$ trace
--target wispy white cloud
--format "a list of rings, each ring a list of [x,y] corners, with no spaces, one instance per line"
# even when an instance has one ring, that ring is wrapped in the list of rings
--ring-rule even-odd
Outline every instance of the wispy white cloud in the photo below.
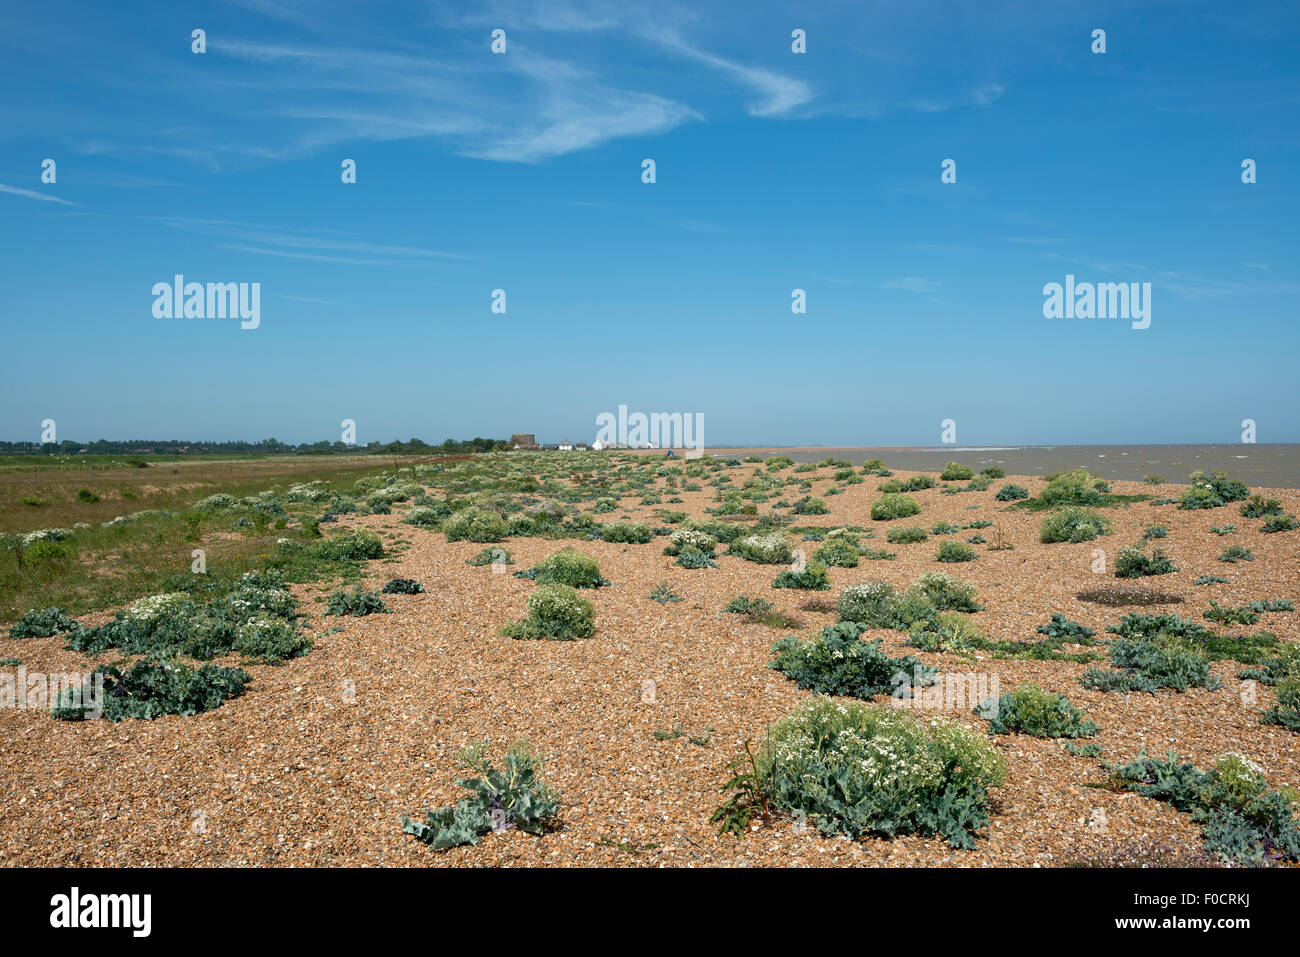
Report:
[[[173,228],[210,236],[223,248],[268,256],[355,265],[392,266],[423,268],[456,261],[476,261],[478,257],[418,247],[376,243],[330,231],[310,232],[285,230],[278,227],[237,221],[199,219],[179,217],[162,217],[159,221]]]
[[[750,114],[756,116],[775,116],[787,114],[813,99],[812,89],[806,81],[764,69],[748,66],[698,48],[683,40],[674,30],[663,30],[654,35],[662,44],[674,52],[712,67],[732,77],[743,85],[759,95],[759,99],[750,102],[747,107]]]
[[[0,192],[27,198],[70,206],[76,206],[77,204],[54,196],[49,194],[36,191],[0,183]]]

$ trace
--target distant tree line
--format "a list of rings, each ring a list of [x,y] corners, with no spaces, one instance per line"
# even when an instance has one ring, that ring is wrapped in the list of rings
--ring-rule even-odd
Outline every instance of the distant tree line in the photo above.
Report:
[[[417,438],[386,443],[372,442],[364,446],[326,441],[293,445],[271,438],[258,442],[236,441],[128,440],[97,440],[90,442],[67,440],[56,443],[14,442],[0,441],[0,454],[43,455],[135,455],[151,453],[176,455],[299,454],[309,455],[348,454],[425,455],[462,454],[509,449],[508,440],[477,437],[469,440],[447,439],[439,445],[429,444]]]

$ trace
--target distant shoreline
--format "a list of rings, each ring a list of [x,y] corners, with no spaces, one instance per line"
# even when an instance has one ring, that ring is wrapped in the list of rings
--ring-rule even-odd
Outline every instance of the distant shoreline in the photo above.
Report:
[[[1047,445],[892,447],[803,446],[731,446],[705,449],[708,455],[729,457],[786,455],[798,462],[819,461],[826,458],[842,458],[859,467],[863,458],[882,458],[892,470],[935,471],[951,458],[977,469],[997,465],[1009,474],[1033,476],[1082,467],[1110,480],[1141,481],[1149,474],[1158,474],[1171,484],[1184,484],[1192,471],[1221,469],[1253,486],[1282,489],[1300,488],[1300,443],[1240,444],[1211,445],[1183,444],[1157,445]]]

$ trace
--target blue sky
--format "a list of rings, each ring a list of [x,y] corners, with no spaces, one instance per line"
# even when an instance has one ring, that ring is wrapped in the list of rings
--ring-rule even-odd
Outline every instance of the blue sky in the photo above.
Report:
[[[733,4],[373,2],[59,3],[11,0],[0,9],[0,255],[6,364],[0,392],[0,438],[38,440],[41,420],[54,418],[61,438],[339,439],[341,419],[356,420],[358,441],[536,432],[541,440],[592,438],[600,411],[702,412],[707,444],[937,445],[942,419],[956,419],[959,444],[1233,442],[1251,417],[1261,442],[1300,441],[1296,395],[1300,60],[1294,54],[1300,10],[1294,3],[1121,2]],[[179,272],[192,282],[261,282],[261,324],[153,317],[151,287]],[[1044,319],[1042,287],[1072,274],[1080,281],[1152,283],[1150,329],[1118,319]],[[790,312],[794,288],[807,291],[807,314]],[[1242,159],[1256,160],[1258,182],[1241,183]],[[343,159],[357,161],[357,183],[339,181]],[[957,183],[940,183],[940,164],[955,159]],[[1106,30],[1106,54],[1090,52],[1093,29]],[[806,30],[807,54],[791,52],[793,29]],[[191,53],[193,29],[206,30],[207,53]],[[506,290],[506,315],[489,311],[496,288]],[[655,159],[657,183],[640,181],[644,158]],[[41,182],[43,159],[56,160],[56,183]],[[489,50],[495,28],[506,30],[506,53]]]

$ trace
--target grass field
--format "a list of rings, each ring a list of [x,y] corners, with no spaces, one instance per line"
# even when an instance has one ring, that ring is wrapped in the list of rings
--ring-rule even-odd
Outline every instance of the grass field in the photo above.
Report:
[[[50,528],[77,529],[76,543],[33,561],[20,561],[13,547],[0,551],[0,620],[10,620],[35,605],[58,605],[76,613],[121,603],[155,590],[169,577],[189,571],[195,548],[203,548],[208,565],[233,571],[252,567],[271,550],[286,526],[301,518],[302,509],[292,509],[278,529],[277,518],[235,534],[190,506],[218,492],[239,499],[296,483],[320,481],[337,488],[350,488],[359,480],[416,461],[360,455],[356,456],[295,456],[149,460],[149,468],[129,467],[125,458],[84,459],[74,462],[50,461],[48,457],[14,457],[39,460],[21,465],[0,460],[0,532],[13,536]],[[117,519],[142,513],[147,520],[102,527]]]

